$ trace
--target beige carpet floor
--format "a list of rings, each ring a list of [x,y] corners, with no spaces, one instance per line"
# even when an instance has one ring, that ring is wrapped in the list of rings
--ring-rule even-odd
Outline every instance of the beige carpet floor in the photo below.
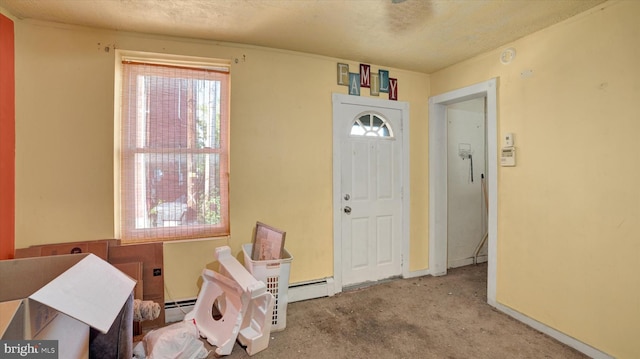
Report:
[[[299,302],[289,303],[286,310],[287,314],[286,327],[283,331],[271,333],[270,347],[250,357],[255,359],[320,358],[442,358],[452,359],[549,358],[567,359],[587,357],[573,349],[517,321],[486,304],[487,265],[479,264],[450,270],[447,276],[392,280],[372,286],[344,292],[335,296]],[[243,347],[236,343],[232,353],[225,358],[250,358]],[[208,358],[216,358],[213,351]]]

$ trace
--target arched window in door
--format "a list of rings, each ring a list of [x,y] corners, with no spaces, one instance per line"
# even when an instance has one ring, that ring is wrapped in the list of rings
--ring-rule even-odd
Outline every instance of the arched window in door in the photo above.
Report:
[[[369,112],[358,115],[351,126],[350,135],[353,136],[381,137],[388,138],[393,138],[393,131],[389,122],[383,117],[380,114]]]

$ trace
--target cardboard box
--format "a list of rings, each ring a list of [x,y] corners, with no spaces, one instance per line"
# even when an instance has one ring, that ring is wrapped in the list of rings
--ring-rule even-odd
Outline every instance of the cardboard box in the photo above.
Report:
[[[141,262],[143,266],[142,271],[143,300],[153,301],[159,304],[161,308],[160,315],[157,319],[153,320],[145,321],[139,323],[142,331],[145,332],[153,329],[157,329],[165,325],[164,294],[163,244],[160,242],[156,243],[150,243],[109,247],[109,254],[108,261],[114,265],[124,263],[137,262]]]
[[[24,334],[24,321],[19,319],[14,321],[14,318],[23,318],[24,314],[24,306],[22,300],[11,300],[13,301],[0,302],[0,333],[2,333],[1,339],[21,338]]]
[[[129,263],[120,263],[116,264],[112,263],[112,265],[120,270],[136,281],[136,284],[134,288],[134,299],[144,300],[143,289],[143,262],[131,262]],[[134,321],[133,324],[133,335],[135,336],[143,334],[140,322]]]
[[[74,254],[0,261],[0,338],[6,340],[58,340],[59,358],[89,358],[89,328],[93,327],[103,333],[107,332],[130,296],[135,284],[133,280],[107,262],[92,254]]]
[[[114,239],[109,240],[101,240],[78,242],[72,242],[40,245],[36,245],[25,248],[19,248],[15,249],[15,258],[22,258],[55,255],[83,253],[92,253],[101,258],[107,261],[109,247],[118,245],[118,241]]]
[[[118,269],[135,281],[137,282],[134,288],[134,299],[143,299],[143,263],[139,262],[131,262],[129,263],[119,263],[117,264],[111,263],[114,267]]]

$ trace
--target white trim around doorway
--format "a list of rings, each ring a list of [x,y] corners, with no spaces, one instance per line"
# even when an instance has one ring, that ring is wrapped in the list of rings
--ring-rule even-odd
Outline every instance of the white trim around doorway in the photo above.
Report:
[[[429,273],[435,276],[447,274],[447,128],[446,105],[486,96],[486,122],[487,137],[486,141],[488,154],[487,163],[488,174],[487,179],[487,187],[489,204],[488,217],[488,275],[487,302],[494,307],[496,303],[497,223],[497,157],[498,153],[497,140],[497,78],[429,98]]]

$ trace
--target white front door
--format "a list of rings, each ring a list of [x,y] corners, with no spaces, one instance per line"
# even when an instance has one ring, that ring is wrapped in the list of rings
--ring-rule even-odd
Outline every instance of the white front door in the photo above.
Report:
[[[342,287],[402,275],[403,207],[402,195],[403,185],[403,158],[402,109],[387,107],[389,101],[375,100],[375,105],[341,102],[335,110],[338,118],[334,119],[336,127],[335,140],[339,141],[340,161],[340,214],[339,219],[340,233],[341,269]]]

